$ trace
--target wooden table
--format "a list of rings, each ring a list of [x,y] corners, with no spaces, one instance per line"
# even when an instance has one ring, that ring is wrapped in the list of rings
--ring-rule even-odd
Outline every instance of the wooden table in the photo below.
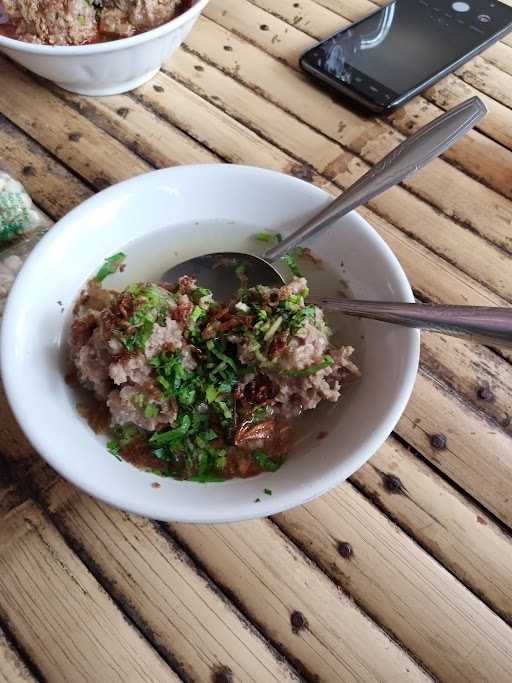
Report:
[[[421,365],[414,394],[394,433],[375,456],[345,484],[311,504],[265,521],[213,527],[155,523],[103,506],[63,481],[40,460],[20,433],[2,395],[0,402],[0,680],[66,682],[255,681],[385,681],[508,682],[512,680],[512,426],[512,354],[426,333],[423,338]],[[0,165],[20,178],[43,211],[55,221],[98,189],[156,167],[222,161],[276,168],[338,193],[407,135],[448,108],[477,93],[490,109],[481,125],[439,160],[410,180],[371,202],[361,213],[391,245],[406,270],[418,297],[424,301],[507,306],[512,300],[512,39],[505,39],[385,120],[363,119],[308,82],[297,69],[297,56],[315,41],[376,8],[369,0],[213,0],[186,44],[151,82],[128,95],[95,99],[74,96],[36,79],[0,57]]]

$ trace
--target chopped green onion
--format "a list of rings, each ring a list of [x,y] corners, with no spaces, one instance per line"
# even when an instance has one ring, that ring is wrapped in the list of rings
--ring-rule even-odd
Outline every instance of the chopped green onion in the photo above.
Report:
[[[290,270],[294,276],[298,277],[302,277],[302,273],[299,268],[293,255],[289,253],[287,253],[280,257],[287,265]]]
[[[276,233],[268,230],[264,230],[259,232],[255,236],[256,240],[263,242],[270,242],[274,241],[278,242],[278,243],[282,241],[282,237],[281,233]]]
[[[266,488],[265,487],[264,492],[266,495],[271,496],[272,494],[272,490],[270,489]]]
[[[218,392],[216,388],[213,384],[209,384],[206,390],[205,396],[207,403],[211,403],[215,401],[218,395]]]
[[[225,401],[216,401],[215,404],[218,405],[226,419],[231,420],[233,416],[233,412],[232,411],[227,405]]]
[[[227,457],[227,450],[225,449],[219,449],[218,451],[218,455],[216,455],[215,460],[215,466],[217,470],[221,470],[224,469],[226,463]]]
[[[144,416],[147,418],[151,418],[155,417],[159,414],[159,410],[157,406],[155,404],[149,403],[146,407],[144,411]]]
[[[156,446],[159,446],[173,443],[183,438],[188,431],[191,425],[191,420],[188,415],[184,415],[181,420],[179,427],[163,432],[156,432],[149,438],[149,443]]]
[[[133,396],[131,400],[134,405],[138,408],[142,409],[145,407],[146,403],[146,396],[142,393],[138,393]]]
[[[134,424],[130,423],[124,426],[123,425],[121,432],[120,445],[123,446],[129,445],[133,440],[139,433],[138,428]]]
[[[119,268],[123,262],[126,257],[123,252],[120,252],[106,259],[105,258],[105,262],[98,272],[95,278],[97,282],[102,282],[106,277],[115,273]]]
[[[191,406],[194,404],[196,396],[196,391],[194,387],[183,386],[178,392],[177,397],[179,404],[186,407]]]
[[[219,475],[214,473],[207,473],[203,474],[199,474],[191,477],[187,480],[199,483],[219,483],[225,481],[225,479]]]
[[[252,452],[252,456],[256,461],[264,470],[273,472],[278,470],[281,466],[283,464],[283,460],[274,460],[270,458],[267,454],[260,450],[256,450]]]
[[[275,335],[279,329],[283,321],[283,320],[282,316],[279,316],[272,324],[264,336],[264,341],[267,342],[271,340]]]
[[[167,448],[163,447],[155,449],[151,452],[157,458],[162,460],[175,462],[176,459],[174,453]]]
[[[326,355],[321,363],[299,370],[289,370],[284,373],[287,375],[293,377],[306,377],[315,374],[321,370],[332,365],[334,361],[332,357],[328,355]]]
[[[119,442],[115,440],[112,440],[107,443],[107,449],[109,453],[113,455],[116,459],[121,460],[120,453],[120,446]]]
[[[201,306],[197,305],[198,306],[195,306],[191,313],[189,317],[189,321],[191,322],[195,322],[206,314],[206,312]]]

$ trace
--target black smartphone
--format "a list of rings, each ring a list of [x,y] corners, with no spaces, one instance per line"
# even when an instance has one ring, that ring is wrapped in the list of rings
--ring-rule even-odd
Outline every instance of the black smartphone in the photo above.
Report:
[[[303,70],[333,87],[338,91],[373,112],[383,113],[393,110],[455,69],[512,30],[512,8],[498,1],[478,0],[457,1],[449,0],[395,0],[378,11],[323,41],[302,55],[300,63]]]

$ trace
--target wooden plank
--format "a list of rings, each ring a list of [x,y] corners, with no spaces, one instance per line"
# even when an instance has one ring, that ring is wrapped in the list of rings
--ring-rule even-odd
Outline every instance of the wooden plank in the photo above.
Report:
[[[486,116],[479,125],[480,129],[493,139],[509,148],[512,148],[511,113],[509,109],[499,102],[489,97],[461,79],[450,74],[442,81],[433,86],[425,92],[425,97],[444,109],[449,109],[471,97],[477,95],[484,103],[488,111]]]
[[[92,192],[63,166],[50,157],[40,145],[29,139],[19,130],[3,117],[0,117],[0,131],[1,167],[21,181],[33,199],[42,210],[54,219],[59,218],[90,196]],[[62,192],[63,185],[67,189]]]
[[[349,591],[352,597],[420,659],[440,679],[452,683],[474,681],[508,681],[512,675],[512,641],[510,628],[478,599],[347,483],[312,503],[277,516],[276,523],[320,564],[324,571]],[[204,556],[208,553],[208,540],[203,535],[201,548],[196,540],[193,547]],[[339,549],[340,542],[349,544],[354,552],[345,560],[346,548]]]
[[[161,115],[231,163],[253,164],[290,173],[294,160],[288,157],[250,130],[240,124],[218,108],[200,97],[187,88],[159,73],[155,78],[156,83],[169,92],[172,88],[172,97],[164,97],[161,91],[155,91],[151,84],[146,84],[137,89],[136,94],[140,101],[156,110]],[[328,184],[324,178],[317,176],[312,178],[315,184],[322,185]]]
[[[18,653],[7,639],[3,631],[0,628],[0,683],[36,683],[36,679],[32,675],[24,662]]]
[[[501,358],[485,347],[442,335],[431,333],[423,333],[422,338],[421,362],[424,367],[428,368],[429,372],[442,378],[443,382],[482,412],[492,418],[512,435],[512,425],[509,420],[512,415],[512,365],[503,362]]]
[[[451,147],[443,156],[477,180],[507,197],[512,199],[512,187],[510,181],[512,152],[486,135],[475,132],[470,132],[460,141]],[[422,98],[416,98],[387,117],[399,131],[405,134],[412,134],[439,115],[443,110],[434,103]],[[461,98],[461,102],[472,94],[466,93],[467,97]],[[506,134],[508,137],[509,131],[507,126]],[[433,100],[437,101],[434,95]]]
[[[311,97],[311,86],[299,75],[260,50],[227,31],[212,31],[210,21],[202,19],[199,23],[187,44],[194,51],[214,63],[250,88],[255,89],[266,99],[271,101],[317,128],[330,129],[331,136],[338,136],[338,128],[345,127],[340,135],[346,136],[346,143],[358,146],[363,145],[374,123],[356,128],[344,120],[345,115],[354,116],[336,105],[324,93]],[[486,284],[497,293],[509,299],[511,286],[510,279],[504,275],[510,267],[510,260],[503,254],[471,232],[439,213],[435,208],[417,199],[401,188],[394,188],[370,203],[371,207],[383,217],[448,259],[467,273]],[[337,166],[332,166],[331,170],[345,168],[344,180],[339,173],[335,181],[341,185],[347,184],[361,173],[361,160],[356,159],[351,163],[347,163],[347,152],[342,152]],[[226,45],[233,49],[227,51],[222,48]],[[497,261],[495,267],[488,264]]]
[[[113,139],[50,93],[46,87],[38,84],[26,73],[1,57],[0,62],[2,73],[2,88],[0,96],[0,112],[8,118],[95,187],[100,188],[148,170],[148,165],[121,144]]]
[[[403,528],[432,555],[453,573],[478,596],[482,598],[499,614],[510,623],[512,619],[512,587],[510,583],[510,568],[512,561],[512,539],[501,530],[485,513],[443,480],[428,466],[394,439],[389,439],[364,467],[351,477],[351,481]],[[389,485],[389,476],[394,477],[395,489]]]
[[[512,461],[510,457],[512,450],[512,439],[494,424],[471,410],[435,380],[420,372],[417,377],[415,389],[404,414],[396,427],[397,433],[424,455],[427,459],[508,525],[512,525]],[[446,437],[446,448],[439,449],[432,445],[431,437],[439,433]]]
[[[396,228],[365,208],[358,211],[379,233],[387,242],[399,259],[414,289],[420,297],[433,303],[448,303],[464,305],[501,306],[508,305],[506,301],[486,291],[484,287],[467,277],[452,265],[440,259],[427,248],[406,236]],[[508,349],[500,349],[500,354],[512,363],[512,351]],[[476,360],[476,368],[480,367],[480,362]],[[492,375],[488,381],[495,382]],[[435,271],[436,277],[431,277]]]
[[[220,584],[227,586],[257,623],[303,665],[310,676],[315,674],[321,681],[417,681],[430,680],[402,649],[371,621],[284,537],[270,521],[259,520],[254,522],[220,526],[172,525],[173,533],[188,546]],[[290,616],[299,611],[308,626],[294,632]]]
[[[457,168],[441,160],[436,160],[420,173],[405,181],[404,185],[449,216],[459,220],[505,248],[512,250],[512,241],[509,237],[512,220],[512,203],[463,173]],[[251,0],[249,12],[244,5],[243,13],[239,8],[233,15],[232,25],[241,30],[265,50],[285,61],[293,68],[298,69],[298,58],[303,51],[314,44],[314,40],[297,29],[272,15],[275,5],[272,0]],[[376,120],[374,129],[357,144],[349,147],[368,162],[374,163],[384,156],[403,139],[402,135],[394,132],[382,122],[379,127]],[[279,14],[286,13],[290,23],[297,12],[290,1],[286,0],[280,7]],[[496,211],[496,232],[492,235],[487,230],[490,206]],[[367,125],[367,120],[352,113],[355,126]],[[481,160],[479,164],[494,167],[495,161],[491,156]],[[269,31],[257,30],[262,21],[267,21]],[[318,38],[329,33],[321,30],[321,24],[318,31],[313,31]],[[214,2],[206,15],[217,14]],[[448,199],[444,190],[448,185],[453,190]],[[222,4],[223,12],[230,7],[229,2]],[[282,41],[275,41],[272,34],[281,36]],[[467,170],[471,172],[471,164],[464,164]],[[510,155],[507,171],[512,163],[512,155]],[[240,8],[240,3],[234,2],[233,7]],[[288,30],[285,41],[284,30],[287,26]],[[463,149],[465,140],[458,147]],[[512,124],[512,111],[509,119]],[[336,15],[329,13],[335,20]]]
[[[489,62],[501,70],[510,75],[512,75],[512,51],[509,46],[506,45],[502,42],[498,42],[483,52],[482,57]]]
[[[2,595],[0,616],[9,623],[14,636],[31,658],[44,677],[53,681],[90,681],[99,670],[104,680],[126,682],[180,681],[179,679],[140,635],[127,621],[79,560],[70,550],[52,525],[48,523],[36,506],[29,501],[5,516],[0,529],[0,591]]]
[[[510,108],[512,105],[512,76],[499,69],[488,61],[481,57],[477,57],[472,60],[456,71],[456,74],[461,77],[464,82],[466,82],[505,106]]]
[[[209,163],[219,161],[218,157],[176,128],[167,124],[162,118],[146,108],[142,107],[129,96],[123,95],[105,97],[85,98],[54,88],[55,94],[72,105],[97,126],[135,152],[157,168],[182,164]],[[157,83],[153,78],[148,87],[154,90]]]
[[[428,248],[404,233],[371,210],[363,206],[358,211],[379,233],[387,242],[399,259],[414,289],[422,299],[435,303],[448,303],[464,305],[468,304],[487,306],[507,306],[508,302],[487,289],[484,285],[469,277],[460,270],[450,263],[440,258]],[[439,277],[431,278],[434,271]]]
[[[299,679],[288,664],[274,652],[256,630],[195,566],[180,548],[148,520],[121,512],[101,504],[60,479],[44,491],[43,498],[56,525],[73,545],[80,548],[86,559],[100,574],[110,593],[129,613],[131,618],[149,634],[153,644],[176,663],[176,668],[185,680],[207,681],[214,678],[217,672],[230,671],[235,681],[290,681]],[[147,495],[159,495],[156,488]]]

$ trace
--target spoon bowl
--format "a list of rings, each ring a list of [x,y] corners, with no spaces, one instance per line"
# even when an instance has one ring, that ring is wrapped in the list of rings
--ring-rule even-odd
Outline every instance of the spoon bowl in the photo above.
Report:
[[[215,298],[220,301],[230,301],[241,286],[253,287],[259,284],[271,287],[279,287],[284,283],[284,279],[272,264],[260,257],[250,254],[235,252],[218,252],[192,258],[171,268],[162,277],[160,281],[174,283],[182,276],[191,276],[196,277],[201,286],[210,289],[213,293]]]

